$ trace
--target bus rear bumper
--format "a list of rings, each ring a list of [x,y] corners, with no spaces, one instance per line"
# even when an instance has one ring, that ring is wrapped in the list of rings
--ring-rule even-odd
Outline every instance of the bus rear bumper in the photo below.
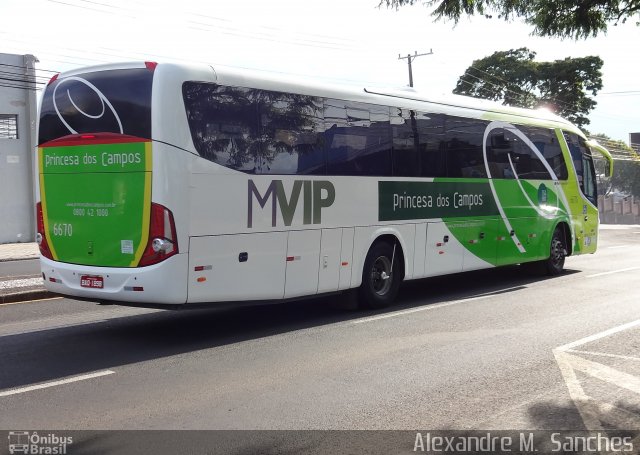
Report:
[[[52,292],[68,296],[99,301],[115,301],[123,304],[127,302],[157,304],[185,304],[187,299],[187,286],[188,254],[178,254],[160,263],[145,267],[135,268],[120,268],[87,266],[64,263],[41,257],[40,262],[46,289]],[[97,277],[102,278],[103,288],[89,288],[80,286],[82,277]]]

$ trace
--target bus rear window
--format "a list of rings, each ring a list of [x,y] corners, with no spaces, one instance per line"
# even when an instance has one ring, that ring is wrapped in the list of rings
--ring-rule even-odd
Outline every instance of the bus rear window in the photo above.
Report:
[[[151,139],[151,96],[153,72],[145,68],[100,71],[59,78],[49,85],[44,92],[41,108],[38,143],[42,144],[72,134],[95,133],[115,133]]]

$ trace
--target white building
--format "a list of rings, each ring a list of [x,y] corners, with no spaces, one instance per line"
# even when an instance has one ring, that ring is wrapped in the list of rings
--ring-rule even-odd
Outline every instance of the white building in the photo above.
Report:
[[[35,64],[37,60],[33,55],[17,55],[0,53],[0,244],[33,241],[35,234],[34,185],[35,168],[37,108],[36,103]]]

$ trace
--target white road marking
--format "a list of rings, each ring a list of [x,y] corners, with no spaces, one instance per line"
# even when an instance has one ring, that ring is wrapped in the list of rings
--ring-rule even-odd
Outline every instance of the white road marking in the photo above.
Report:
[[[12,389],[0,392],[0,397],[4,397],[46,388],[91,379],[108,375],[114,374],[115,372],[111,370],[105,370],[103,371],[72,377],[66,379],[33,385],[25,387]]]
[[[609,383],[628,390],[640,395],[640,378],[615,369],[606,365],[595,362],[567,353],[567,359],[571,361],[571,365],[574,370],[580,371],[599,380]]]
[[[423,311],[432,310],[449,306],[468,302],[492,297],[500,294],[487,294],[453,301],[440,304],[430,305],[408,310],[403,310],[389,313],[377,316],[368,317],[352,321],[351,324],[358,324],[380,320],[415,313]]]
[[[589,275],[585,278],[590,278],[602,276],[619,273],[636,270],[640,269],[640,267],[631,267],[629,268],[621,269],[612,271],[599,273],[590,275]]]
[[[567,352],[581,354],[585,354],[595,356],[601,356],[613,358],[618,358],[626,360],[640,361],[640,357],[627,356],[623,355],[606,353],[600,352],[587,351],[577,350],[570,349],[564,352]]]
[[[607,330],[578,340],[559,347],[554,350],[558,351],[567,351],[588,343],[629,329],[640,325],[640,319],[630,322]]]
[[[0,277],[0,280],[14,280],[32,278],[37,278],[42,276],[39,274],[30,274],[28,275],[13,275]]]
[[[0,281],[0,289],[18,288],[22,287],[37,286],[42,286],[44,283],[42,277],[38,277],[36,278],[20,279],[12,280]]]
[[[631,224],[632,225],[612,224],[600,224],[599,227],[600,230],[623,230],[637,228],[637,225]]]
[[[640,326],[640,319],[621,325],[561,346],[553,350],[553,353],[566,384],[570,395],[587,429],[593,431],[604,431],[603,421],[607,422],[607,428],[612,424],[619,429],[635,429],[640,427],[640,416],[627,410],[599,400],[587,395],[578,378],[576,371],[621,388],[640,394],[640,378],[606,365],[585,359],[574,354],[578,353],[627,358],[627,356],[620,356],[613,354],[573,350],[573,348]],[[640,436],[633,441],[634,444],[640,443]],[[640,360],[629,356],[628,359]]]

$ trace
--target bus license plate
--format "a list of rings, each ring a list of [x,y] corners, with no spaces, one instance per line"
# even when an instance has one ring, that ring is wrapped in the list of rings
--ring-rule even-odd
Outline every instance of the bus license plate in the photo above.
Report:
[[[96,276],[82,275],[80,281],[80,286],[86,288],[99,289],[103,289],[104,285],[104,281],[102,276]]]

